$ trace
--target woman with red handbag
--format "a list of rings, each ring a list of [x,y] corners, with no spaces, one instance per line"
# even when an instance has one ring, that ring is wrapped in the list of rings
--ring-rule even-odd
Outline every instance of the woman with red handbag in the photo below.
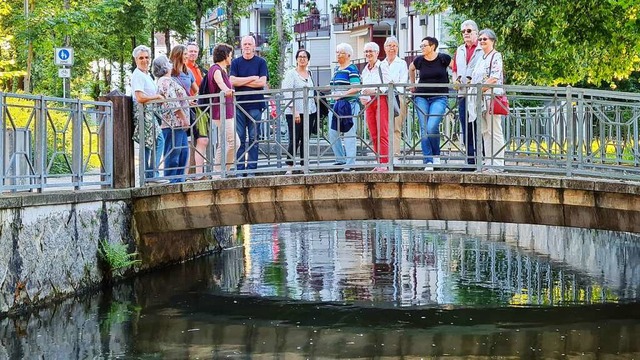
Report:
[[[477,115],[477,103],[473,95],[467,102],[469,114],[469,122],[475,121],[480,115],[485,160],[484,165],[491,166],[485,171],[492,172],[500,172],[504,170],[504,164],[505,144],[502,125],[502,115],[508,114],[508,106],[503,88],[497,87],[482,86],[480,90],[483,96],[482,107],[482,113]],[[472,73],[471,84],[503,85],[503,61],[502,54],[495,50],[496,35],[492,29],[485,29],[479,32],[478,38],[479,44],[483,52]],[[479,88],[475,87],[470,92],[477,92]]]

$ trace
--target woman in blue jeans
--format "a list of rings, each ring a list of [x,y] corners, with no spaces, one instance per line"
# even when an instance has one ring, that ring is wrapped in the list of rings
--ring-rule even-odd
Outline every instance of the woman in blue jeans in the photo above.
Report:
[[[157,80],[158,93],[162,95],[167,100],[161,104],[162,130],[165,139],[164,156],[164,174],[173,183],[184,181],[184,174],[189,156],[189,149],[186,131],[190,124],[188,112],[189,110],[189,102],[183,99],[187,97],[186,91],[171,75],[172,64],[166,56],[162,55],[153,60],[153,73]]]
[[[417,108],[421,135],[421,146],[424,157],[425,171],[433,170],[433,166],[440,163],[440,136],[439,125],[446,110],[447,102],[448,87],[414,87],[410,89],[415,95],[415,104]],[[418,56],[411,64],[409,68],[410,82],[415,84],[416,76],[416,69],[419,73],[419,84],[450,83],[447,69],[452,59],[449,55],[436,52],[438,45],[438,39],[431,37],[424,37],[420,46],[423,56]]]

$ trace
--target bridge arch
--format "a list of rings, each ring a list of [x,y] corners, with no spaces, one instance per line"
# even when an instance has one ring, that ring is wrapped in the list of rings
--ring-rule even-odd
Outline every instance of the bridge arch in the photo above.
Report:
[[[538,177],[526,175],[437,172],[433,173],[415,172],[393,173],[344,173],[281,177],[276,176],[188,183],[179,185],[133,189],[133,213],[138,234],[145,235],[193,230],[225,225],[342,220],[393,219],[452,220],[539,224],[636,232],[640,231],[640,185],[586,179]]]

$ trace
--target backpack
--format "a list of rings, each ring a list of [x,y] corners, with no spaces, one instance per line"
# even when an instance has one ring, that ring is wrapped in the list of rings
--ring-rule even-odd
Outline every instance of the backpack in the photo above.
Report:
[[[199,88],[198,95],[206,95],[210,94],[209,83],[208,77],[209,73],[205,73],[200,84]],[[198,108],[203,112],[208,112],[211,100],[211,98],[199,98],[198,101]]]

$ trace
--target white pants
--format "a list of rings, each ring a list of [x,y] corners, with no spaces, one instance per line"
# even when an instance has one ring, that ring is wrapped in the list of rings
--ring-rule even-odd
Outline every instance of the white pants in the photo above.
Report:
[[[504,157],[505,151],[504,146],[505,144],[502,126],[502,115],[493,115],[485,111],[482,118],[482,135],[485,158],[485,165],[504,167]]]
[[[221,120],[212,120],[217,127],[218,141],[216,145],[214,167],[214,171],[221,171],[223,147],[224,148],[225,156],[226,170],[228,171],[234,163],[236,156],[236,144],[239,144],[240,140],[236,132],[234,119],[226,119],[223,130]]]

